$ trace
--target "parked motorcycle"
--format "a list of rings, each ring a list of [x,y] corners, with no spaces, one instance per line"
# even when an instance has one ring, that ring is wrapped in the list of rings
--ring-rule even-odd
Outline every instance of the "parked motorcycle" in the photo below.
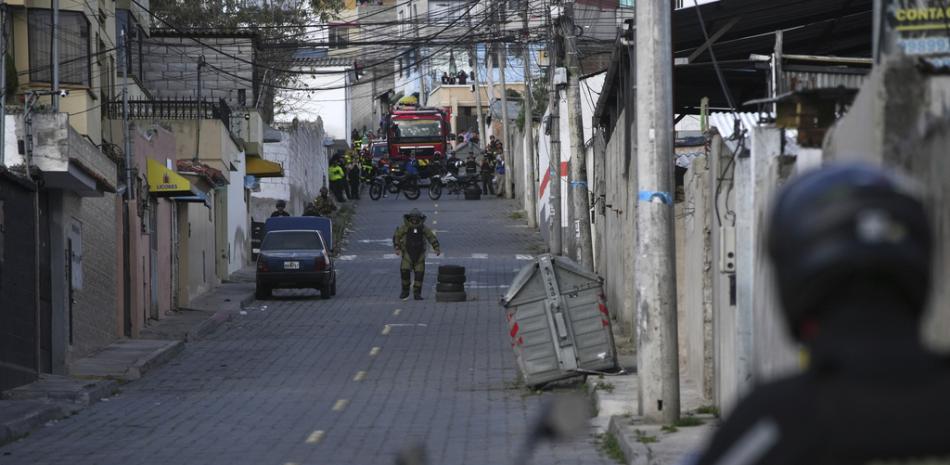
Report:
[[[375,201],[382,197],[384,190],[397,195],[402,192],[408,200],[417,200],[421,194],[417,176],[408,174],[401,176],[396,176],[388,174],[377,176],[371,183],[369,189],[370,198]]]
[[[439,200],[444,193],[457,196],[463,193],[466,187],[473,185],[478,186],[478,175],[474,176],[464,175],[456,176],[449,172],[444,172],[443,174],[432,176],[428,191],[428,195],[431,200]]]

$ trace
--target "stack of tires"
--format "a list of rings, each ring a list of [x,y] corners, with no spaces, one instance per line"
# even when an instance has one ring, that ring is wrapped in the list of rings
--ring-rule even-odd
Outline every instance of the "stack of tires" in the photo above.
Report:
[[[465,268],[457,265],[440,265],[438,271],[436,290],[436,302],[463,302],[467,300],[467,296],[464,285],[466,281]]]
[[[466,186],[464,190],[464,200],[480,200],[481,194],[481,188],[476,184],[471,184]]]

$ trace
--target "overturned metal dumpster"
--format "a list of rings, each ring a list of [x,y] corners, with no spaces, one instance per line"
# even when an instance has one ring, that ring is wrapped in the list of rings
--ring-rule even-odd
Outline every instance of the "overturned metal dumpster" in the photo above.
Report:
[[[501,303],[506,309],[511,343],[526,385],[535,387],[557,380],[583,374],[591,374],[615,369],[617,364],[609,314],[603,298],[602,278],[583,269],[567,258],[543,255],[518,273]]]

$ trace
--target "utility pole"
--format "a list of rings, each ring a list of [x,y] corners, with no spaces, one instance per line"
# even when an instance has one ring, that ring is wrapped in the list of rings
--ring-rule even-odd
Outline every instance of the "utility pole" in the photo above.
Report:
[[[206,64],[204,55],[200,55],[197,66],[197,87],[196,91],[197,99],[197,113],[196,140],[195,153],[193,159],[193,163],[198,163],[200,158],[200,133],[203,115],[202,88],[202,69]]]
[[[523,129],[525,137],[524,147],[525,169],[525,202],[527,221],[529,228],[537,228],[537,192],[536,171],[534,149],[533,124],[533,110],[530,62],[529,21],[529,0],[524,0],[524,7],[523,25],[524,31],[523,57],[525,88],[523,103],[524,113],[524,124]]]
[[[636,79],[637,161],[639,193],[636,279],[637,291],[637,365],[640,378],[638,388],[640,415],[666,425],[674,423],[680,416],[676,299],[675,250],[673,215],[673,123],[672,82],[669,77],[672,67],[671,22],[672,9],[669,2],[638,2],[636,20]]]
[[[54,113],[59,111],[59,45],[58,41],[59,31],[59,0],[52,0],[51,7],[52,26],[51,43],[51,108]]]
[[[515,190],[511,187],[514,174],[514,165],[511,161],[512,147],[510,138],[507,99],[507,93],[505,69],[507,65],[507,43],[502,43],[498,50],[498,57],[501,88],[501,102],[502,106],[501,113],[502,117],[504,146],[503,155],[505,161],[506,167],[505,185],[499,187],[500,191],[499,194],[507,193],[508,198],[515,199]],[[506,17],[504,8],[506,3],[503,0],[498,16],[498,28],[502,34],[507,32],[502,24]]]
[[[548,128],[550,134],[549,167],[549,200],[552,212],[551,219],[553,227],[551,231],[551,253],[555,255],[562,255],[562,223],[561,198],[561,145],[560,140],[559,103],[560,99],[557,80],[558,49],[558,42],[557,31],[552,12],[551,25],[551,30],[552,39],[549,45],[549,102],[548,106],[550,114]]]
[[[490,42],[485,44],[486,57],[485,61],[487,89],[488,107],[488,118],[485,120],[493,120],[492,111],[492,105],[495,100],[495,88],[492,70],[494,58],[491,52],[492,45]],[[482,146],[484,147],[488,142],[488,135],[487,132],[482,135]],[[486,131],[491,129],[491,123],[487,123]]]
[[[570,166],[570,197],[573,213],[575,233],[578,241],[576,253],[579,262],[583,268],[590,270],[594,269],[592,238],[590,219],[590,204],[587,174],[586,152],[583,127],[583,116],[579,89],[580,66],[576,41],[576,27],[574,21],[574,1],[567,1],[564,5],[564,18],[562,25],[565,37],[565,58],[568,76],[567,99],[569,114],[568,121],[572,152]]]
[[[129,116],[128,95],[128,70],[130,66],[128,33],[126,29],[122,29],[121,36],[123,47],[122,51],[125,55],[123,61],[123,88],[122,92],[123,106],[123,129],[126,193],[123,205],[123,229],[124,233],[123,242],[123,269],[124,279],[123,283],[124,289],[123,295],[124,313],[124,333],[127,337],[132,335],[132,303],[131,290],[132,284],[131,277],[132,265],[131,260],[132,240],[131,236],[132,230],[130,209],[134,196],[134,182],[132,172],[132,146]],[[199,117],[199,132],[201,122]]]
[[[478,49],[476,44],[469,45],[469,52],[472,59],[471,77],[475,94],[479,140],[484,141],[487,137],[483,113],[480,84],[477,78],[478,72]],[[469,29],[472,27],[470,9],[466,12]],[[456,128],[456,134],[458,134],[460,128]]]

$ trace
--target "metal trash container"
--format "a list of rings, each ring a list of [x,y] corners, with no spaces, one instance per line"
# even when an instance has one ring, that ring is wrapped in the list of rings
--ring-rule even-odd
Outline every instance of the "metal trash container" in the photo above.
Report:
[[[506,308],[511,343],[526,385],[532,387],[581,374],[589,374],[615,369],[617,360],[609,315],[603,295],[602,278],[581,268],[569,259],[546,254],[539,257],[517,274],[501,303]]]

